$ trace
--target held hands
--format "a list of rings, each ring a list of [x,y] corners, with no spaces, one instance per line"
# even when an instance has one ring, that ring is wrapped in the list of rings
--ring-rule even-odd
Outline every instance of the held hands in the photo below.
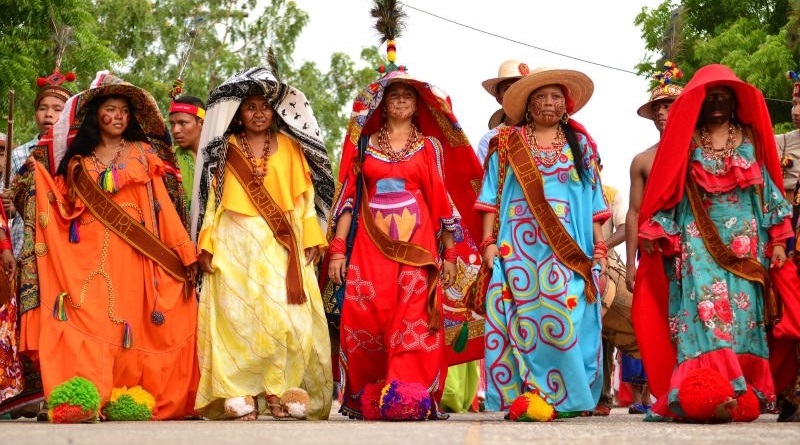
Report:
[[[186,267],[186,275],[187,283],[195,283],[198,275],[199,267],[198,261],[197,261]]]
[[[497,245],[492,243],[493,244],[487,244],[483,250],[482,258],[483,262],[489,269],[493,268],[494,259],[499,255],[499,249]]]
[[[213,254],[205,250],[202,250],[198,257],[198,259],[196,263],[199,267],[204,273],[209,273],[209,274],[213,272],[212,265]]]

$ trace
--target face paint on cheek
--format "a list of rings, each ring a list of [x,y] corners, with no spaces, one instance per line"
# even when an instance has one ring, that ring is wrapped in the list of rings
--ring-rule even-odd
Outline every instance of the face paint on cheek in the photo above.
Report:
[[[564,114],[566,110],[566,104],[564,99],[559,99],[554,102],[554,106],[555,112],[558,116],[560,116]]]
[[[102,121],[103,125],[110,125],[113,121],[113,117],[109,115],[103,115],[101,118],[101,123]]]

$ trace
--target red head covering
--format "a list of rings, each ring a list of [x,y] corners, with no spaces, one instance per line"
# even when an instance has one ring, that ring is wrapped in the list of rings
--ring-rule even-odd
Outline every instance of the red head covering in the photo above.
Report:
[[[736,118],[743,125],[751,129],[757,159],[767,170],[774,183],[781,188],[783,182],[772,129],[772,125],[762,93],[756,88],[741,80],[726,66],[716,64],[706,66],[698,70],[670,108],[669,117],[646,186],[638,224],[646,221],[657,211],[674,207],[683,198],[691,142],[707,89],[716,86],[725,86],[732,89],[736,97]],[[662,257],[659,253],[649,254],[641,252],[633,304],[633,320],[640,349],[652,391],[656,397],[664,397],[669,387],[669,380],[676,361],[676,353],[672,345],[667,321],[668,315],[668,292]]]

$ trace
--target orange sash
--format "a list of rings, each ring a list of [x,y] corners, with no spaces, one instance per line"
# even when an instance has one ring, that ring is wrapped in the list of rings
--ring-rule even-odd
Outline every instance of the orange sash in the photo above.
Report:
[[[512,168],[525,196],[526,200],[559,261],[583,278],[585,284],[586,302],[595,303],[597,293],[591,275],[592,259],[587,256],[573,238],[566,230],[544,195],[543,180],[532,154],[519,133],[515,130],[509,139],[508,150],[509,163]]]
[[[780,305],[772,288],[767,271],[761,263],[751,257],[739,258],[725,245],[703,204],[697,184],[689,173],[686,182],[686,194],[696,221],[697,227],[705,246],[709,253],[721,267],[737,276],[762,285],[764,292],[764,300],[765,320],[768,326],[772,326],[780,315]]]
[[[412,243],[392,239],[377,227],[370,211],[367,199],[361,199],[361,214],[363,218],[364,226],[366,232],[377,248],[385,257],[406,265],[428,269],[428,301],[429,329],[438,330],[441,326],[441,308],[437,297],[436,288],[438,277],[438,269],[435,264],[433,254],[423,247]],[[366,187],[364,183],[362,196],[368,196]]]
[[[300,259],[295,235],[290,223],[284,212],[269,194],[263,183],[253,179],[250,163],[238,147],[233,144],[229,144],[227,164],[231,167],[231,171],[242,186],[261,216],[268,224],[276,239],[288,252],[288,266],[286,278],[287,300],[289,304],[305,304],[306,298],[302,283]]]
[[[158,237],[111,199],[90,176],[83,167],[83,161],[81,156],[75,156],[74,160],[70,162],[67,175],[72,184],[72,188],[92,214],[108,228],[139,252],[156,263],[174,278],[181,282],[186,282],[186,269],[178,255],[161,241]]]

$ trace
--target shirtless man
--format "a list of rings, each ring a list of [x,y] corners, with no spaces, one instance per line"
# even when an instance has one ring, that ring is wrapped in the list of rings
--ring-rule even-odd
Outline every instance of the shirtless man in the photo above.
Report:
[[[632,293],[635,281],[638,241],[638,219],[646,182],[651,170],[659,142],[634,156],[630,168],[630,184],[629,205],[626,217],[625,231],[626,245],[626,286]],[[658,85],[652,90],[650,100],[637,110],[637,114],[644,118],[652,120],[657,130],[662,134],[666,124],[670,106],[683,89],[675,84]]]

